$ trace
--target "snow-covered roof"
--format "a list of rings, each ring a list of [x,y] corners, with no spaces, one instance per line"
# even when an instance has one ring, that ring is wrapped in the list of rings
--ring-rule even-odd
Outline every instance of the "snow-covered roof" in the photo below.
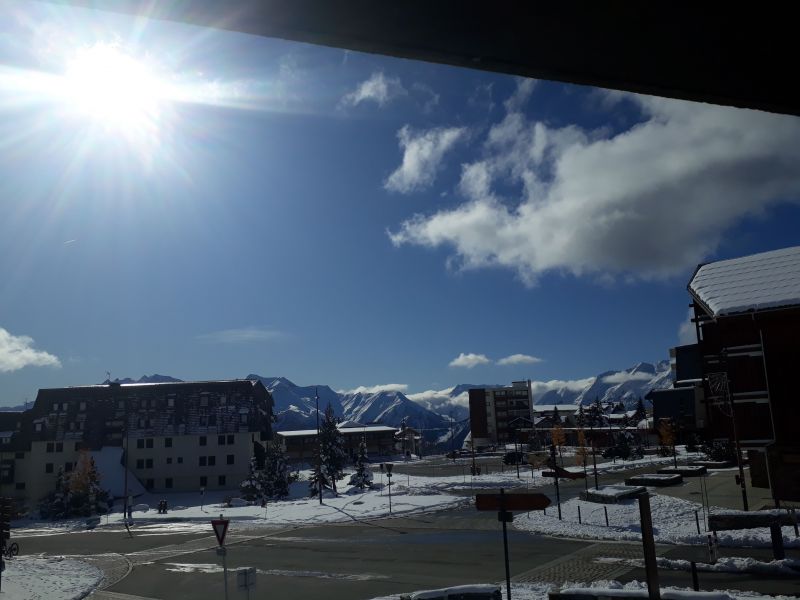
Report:
[[[751,255],[739,258],[713,262],[700,266],[689,283],[688,289],[698,302],[710,311],[714,317],[767,309],[800,305],[800,246]]]
[[[537,413],[548,412],[552,412],[556,407],[559,412],[574,412],[578,410],[578,406],[574,404],[548,405],[544,404],[533,404],[533,411]]]
[[[397,428],[381,425],[371,425],[373,426],[351,427],[346,428],[342,433],[382,432],[396,432]],[[280,436],[285,437],[316,436],[318,431],[315,429],[308,429],[306,430],[284,431],[275,432]],[[338,428],[342,430],[341,424]]]

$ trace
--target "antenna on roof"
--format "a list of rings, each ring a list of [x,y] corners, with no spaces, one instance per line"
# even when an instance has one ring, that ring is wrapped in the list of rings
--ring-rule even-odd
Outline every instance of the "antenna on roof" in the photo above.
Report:
[[[111,375],[110,371],[106,371],[107,378],[107,382],[110,383],[111,383]]]

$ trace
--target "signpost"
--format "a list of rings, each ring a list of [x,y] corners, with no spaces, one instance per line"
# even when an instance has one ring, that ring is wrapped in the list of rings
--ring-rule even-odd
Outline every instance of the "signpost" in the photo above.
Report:
[[[226,549],[224,545],[224,541],[226,536],[229,524],[229,519],[224,519],[222,513],[219,519],[215,519],[210,521],[219,545],[217,552],[218,555],[222,556],[223,568],[224,584],[225,598],[228,599],[227,569],[226,556]]]
[[[392,480],[391,482],[393,465],[392,463],[386,463],[385,466],[387,472],[388,484],[389,507],[390,515],[392,512],[391,494],[391,490]]]
[[[507,589],[506,599],[511,600],[510,573],[507,532],[507,523],[513,521],[513,515],[512,510],[520,511],[543,510],[552,503],[549,498],[542,494],[536,494],[518,493],[506,494],[502,487],[499,494],[492,494],[488,493],[476,494],[476,509],[482,511],[498,511],[498,520],[502,522],[503,534],[505,568]]]
[[[239,569],[237,572],[237,590],[246,590],[248,600],[250,596],[250,589],[256,587],[256,576],[257,570],[253,567],[249,567],[247,568]]]

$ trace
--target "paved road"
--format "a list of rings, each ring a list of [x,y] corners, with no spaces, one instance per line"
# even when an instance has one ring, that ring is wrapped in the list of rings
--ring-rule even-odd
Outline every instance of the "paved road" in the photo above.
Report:
[[[478,513],[465,497],[464,506],[425,515],[340,524],[239,530],[234,520],[228,542],[228,565],[230,569],[253,565],[259,569],[259,598],[267,589],[270,597],[284,598],[293,596],[312,599],[369,598],[393,593],[472,582],[501,581],[504,576],[501,529],[494,513]],[[223,598],[223,579],[220,571],[221,559],[215,553],[216,540],[211,534],[185,534],[137,535],[131,540],[122,529],[19,539],[26,553],[72,554],[85,556],[108,573],[107,590],[96,594],[98,600],[131,600],[135,597],[163,599],[186,598],[198,600]],[[610,578],[644,580],[644,572],[634,561],[641,558],[640,544],[546,538],[510,529],[511,571],[515,581],[587,581]],[[736,588],[800,594],[800,588],[795,581],[702,573],[701,582],[704,588]],[[659,554],[673,558],[704,560],[703,548],[658,547]],[[709,478],[710,488],[721,497],[737,498],[729,477]],[[689,573],[661,570],[662,584],[689,586]],[[562,498],[574,497],[586,485],[580,481],[561,482]],[[603,484],[622,480],[623,473],[601,475]],[[676,489],[675,495],[691,495],[695,482]],[[748,551],[744,554],[759,554],[768,560],[768,551]],[[552,495],[551,483],[543,491]],[[645,466],[634,472],[653,471]],[[228,585],[236,585],[231,574]]]

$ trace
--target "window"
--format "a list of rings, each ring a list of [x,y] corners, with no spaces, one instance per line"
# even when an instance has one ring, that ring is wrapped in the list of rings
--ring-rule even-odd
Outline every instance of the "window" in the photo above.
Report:
[[[45,473],[53,473],[54,471],[54,464],[52,463],[46,463],[45,468]]]
[[[150,478],[149,478],[145,480],[145,485],[146,489],[151,490],[154,486],[154,479]]]
[[[52,410],[54,411],[58,411],[58,403],[53,403]]]
[[[212,415],[214,414],[208,416],[208,425],[211,426],[216,426],[217,422],[217,421],[216,415]]]
[[[183,458],[178,456],[177,461],[178,464],[182,464],[183,462]]]
[[[175,402],[174,398],[168,398],[167,401],[167,405],[169,408],[173,408],[174,406],[174,402]]]
[[[200,486],[203,487],[207,486],[207,476],[201,476],[200,479]]]
[[[74,450],[77,451],[79,451],[81,448],[81,442],[79,441],[74,443]]]
[[[137,459],[136,464],[136,468],[139,469],[144,469],[144,459]]]
[[[227,434],[227,444],[229,445],[233,445],[235,442],[235,437],[233,434],[229,434],[228,436]]]
[[[24,459],[25,457],[25,456],[24,452],[16,452],[15,455],[15,459]]]
[[[165,438],[164,443],[165,448],[171,448],[173,444],[173,441],[171,437],[167,437],[169,438]]]
[[[118,409],[125,409],[125,402],[121,400],[122,401],[118,401]]]
[[[55,446],[55,451],[58,452],[63,452],[63,442],[57,442]]]
[[[229,454],[226,458],[226,464],[229,465],[233,465],[234,463],[235,457],[233,454]]]
[[[52,442],[47,442],[46,447],[46,451],[47,453],[51,453],[54,452],[54,443]]]
[[[148,448],[153,448],[154,446],[154,442],[153,438],[147,438],[145,441],[145,447]]]
[[[73,469],[73,463],[71,462],[66,462],[64,466],[64,472],[71,472]]]
[[[25,490],[26,485],[25,482],[16,482],[15,485],[15,489],[18,490]]]
[[[207,444],[207,440],[206,436],[200,436],[199,439],[199,445],[202,446],[206,446]]]
[[[172,457],[167,457],[166,460],[166,464],[170,465],[171,463],[172,465]]]
[[[145,447],[144,444],[144,439],[139,438],[141,439],[137,439],[137,447],[138,449],[142,449]]]
[[[167,489],[171,489],[173,486],[173,479],[171,478],[166,478],[165,481],[165,488]]]
[[[226,477],[225,475],[222,475],[218,476],[218,485],[221,486],[225,486],[226,484]]]
[[[152,469],[153,467],[153,460],[152,458],[148,458],[145,462],[145,468]]]
[[[209,456],[208,459],[208,466],[215,466],[215,456]]]
[[[199,459],[199,466],[203,467],[207,466],[207,457],[205,456],[200,456]]]
[[[86,403],[85,401],[81,401],[79,404],[79,411],[85,411],[86,409]]]
[[[218,438],[218,445],[225,445],[225,435],[219,435]]]
[[[68,408],[68,403],[65,402],[61,404],[61,409],[62,411],[66,411]]]
[[[244,413],[243,412],[240,416],[240,422],[243,424],[247,424],[248,420],[248,415]]]
[[[209,403],[208,398],[207,396],[202,396],[200,399],[200,405],[201,407],[205,407],[208,406]]]
[[[43,429],[43,424],[40,422],[34,424],[34,428],[36,432],[41,432]]]

